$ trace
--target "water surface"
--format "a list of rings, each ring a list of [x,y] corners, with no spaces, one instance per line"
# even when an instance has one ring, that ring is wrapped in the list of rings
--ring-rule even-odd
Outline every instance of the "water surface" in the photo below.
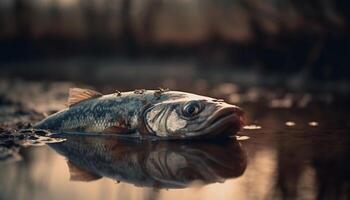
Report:
[[[126,140],[114,137],[107,137],[72,135],[61,135],[66,141],[39,146],[31,146],[18,149],[18,159],[0,162],[0,199],[175,199],[331,199],[349,199],[350,189],[350,144],[348,110],[345,99],[331,94],[281,93],[257,89],[236,92],[232,86],[225,84],[207,94],[220,97],[242,106],[246,113],[247,123],[245,127],[239,134],[238,141],[234,138],[216,141],[187,141],[179,142]],[[66,98],[64,93],[71,84],[63,83],[54,85],[55,90],[49,87],[44,90],[39,90],[40,97],[33,95],[30,102],[25,91],[21,93],[20,103],[13,105],[12,101],[17,96],[10,93],[7,97],[10,101],[3,101],[0,107],[2,111],[1,122],[9,127],[18,127],[18,123],[36,121],[44,116],[45,112],[49,113],[61,108]],[[24,110],[22,102],[27,102]]]

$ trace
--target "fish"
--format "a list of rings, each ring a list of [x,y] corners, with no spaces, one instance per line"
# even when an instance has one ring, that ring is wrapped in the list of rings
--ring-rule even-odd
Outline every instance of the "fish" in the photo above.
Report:
[[[182,188],[191,187],[193,182],[200,183],[204,185],[218,182],[221,183],[228,179],[239,177],[243,174],[247,166],[247,157],[246,153],[237,140],[197,140],[193,141],[185,140],[178,141],[170,140],[137,140],[121,138],[114,135],[104,136],[86,136],[70,134],[57,136],[67,139],[64,142],[48,144],[55,151],[66,158],[70,176],[70,181],[87,182],[97,181],[104,177],[119,182],[132,184],[139,187],[169,188]]]
[[[233,136],[242,128],[244,121],[244,113],[242,109],[235,105],[229,104],[220,99],[213,98],[180,91],[171,91],[167,89],[149,90],[139,90],[124,92],[117,92],[105,95],[93,90],[78,88],[72,88],[69,90],[68,107],[56,113],[51,115],[34,125],[34,129],[40,129],[58,132],[85,132],[111,134],[126,135],[136,134],[140,138],[145,138],[150,137],[162,139],[182,139],[205,138],[219,138],[222,136]]]

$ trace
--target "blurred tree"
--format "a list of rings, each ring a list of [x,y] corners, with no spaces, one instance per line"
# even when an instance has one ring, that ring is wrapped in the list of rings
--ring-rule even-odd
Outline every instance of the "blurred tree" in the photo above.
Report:
[[[132,27],[131,13],[132,5],[133,0],[122,0],[121,7],[121,24],[122,22],[121,29],[121,36],[122,46],[126,47],[125,48],[126,53],[130,56],[135,56],[136,52],[137,52],[136,47],[136,43],[133,30]]]
[[[32,2],[28,0],[14,0],[14,12],[15,16],[16,32],[19,38],[27,38],[30,32],[30,25],[31,7]]]

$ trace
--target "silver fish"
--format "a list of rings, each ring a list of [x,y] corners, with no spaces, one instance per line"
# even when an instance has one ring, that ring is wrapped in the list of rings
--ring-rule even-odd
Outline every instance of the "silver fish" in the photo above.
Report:
[[[137,90],[129,92],[118,92],[104,96],[100,93],[92,90],[76,88],[71,88],[69,94],[68,103],[69,107],[50,116],[35,125],[34,128],[65,132],[70,131],[121,134],[128,134],[135,133],[141,137],[153,136],[164,139],[179,139],[211,137],[233,135],[243,126],[243,112],[239,107],[228,104],[218,99],[177,91],[161,90]]]
[[[70,134],[61,136],[67,140],[61,143],[48,144],[49,146],[62,155],[66,157],[70,173],[70,179],[73,181],[93,181],[105,177],[115,180],[133,184],[137,186],[163,188],[182,188],[190,186],[193,181],[198,181],[204,184],[208,184],[218,182],[223,182],[227,179],[238,177],[244,173],[247,165],[247,161],[246,154],[237,140],[201,141],[158,141],[121,139],[117,137],[110,136],[106,137],[88,136]]]

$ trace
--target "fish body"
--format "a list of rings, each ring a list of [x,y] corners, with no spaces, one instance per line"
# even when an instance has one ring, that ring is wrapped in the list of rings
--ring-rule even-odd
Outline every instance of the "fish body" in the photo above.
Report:
[[[34,128],[55,131],[72,131],[101,133],[124,134],[137,133],[141,136],[154,136],[168,139],[172,138],[176,139],[191,138],[202,136],[222,135],[224,131],[226,135],[233,135],[242,127],[242,110],[236,106],[228,104],[220,100],[213,98],[177,91],[151,90],[141,90],[103,95],[95,91],[76,88],[72,88],[70,92],[68,103],[69,107],[58,112],[48,117],[35,125]]]

